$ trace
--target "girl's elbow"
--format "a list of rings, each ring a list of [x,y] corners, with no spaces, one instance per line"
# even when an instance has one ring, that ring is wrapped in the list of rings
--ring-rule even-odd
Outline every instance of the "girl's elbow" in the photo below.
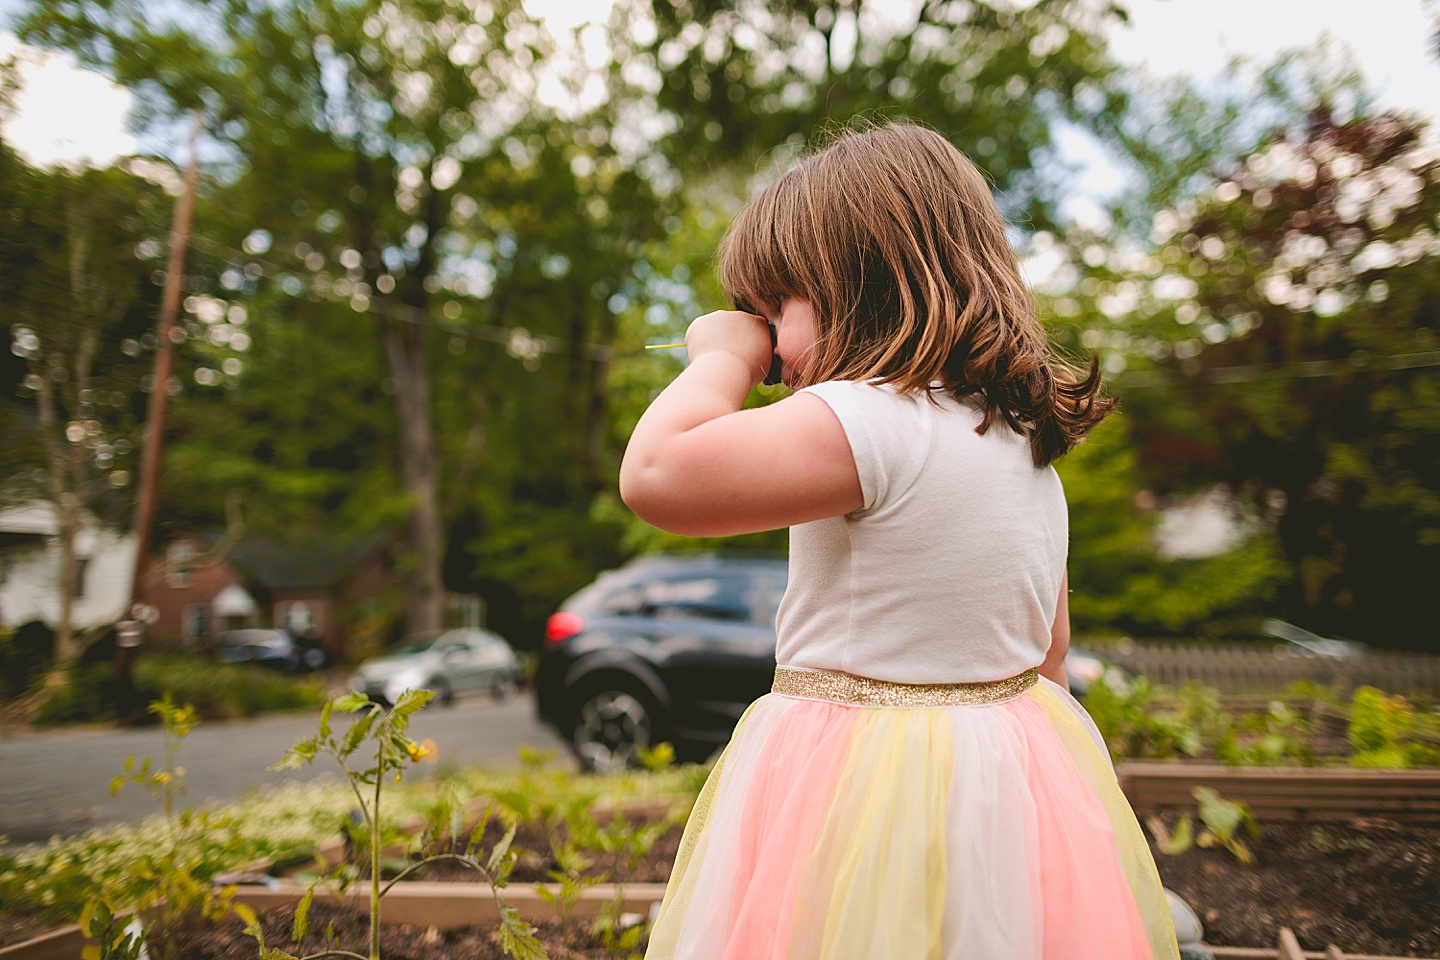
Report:
[[[671,512],[670,501],[674,498],[667,494],[668,485],[655,469],[622,464],[619,480],[619,493],[626,506],[641,519],[654,526],[674,532],[667,521]]]

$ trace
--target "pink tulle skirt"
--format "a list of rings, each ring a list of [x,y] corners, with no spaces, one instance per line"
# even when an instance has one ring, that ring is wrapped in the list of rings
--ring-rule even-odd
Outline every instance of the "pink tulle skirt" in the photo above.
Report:
[[[1177,960],[1175,934],[1155,866],[1092,722],[1067,692],[1044,679],[1024,693],[998,703],[941,707],[871,707],[769,693],[751,706],[715,768],[691,815],[646,956],[648,960],[841,960]]]

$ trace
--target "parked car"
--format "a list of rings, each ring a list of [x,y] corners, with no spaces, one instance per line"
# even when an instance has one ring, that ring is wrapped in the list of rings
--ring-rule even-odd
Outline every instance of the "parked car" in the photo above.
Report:
[[[1323,637],[1285,621],[1270,617],[1262,622],[1261,630],[1268,635],[1286,641],[1286,645],[1276,645],[1275,655],[1281,659],[1294,658],[1317,659],[1336,661],[1356,660],[1363,657],[1365,652],[1365,645],[1354,642]]]
[[[1069,691],[1076,699],[1083,699],[1094,685],[1101,682],[1123,694],[1129,685],[1129,674],[1122,668],[1108,662],[1095,653],[1072,646],[1068,651],[1065,662]]]
[[[362,691],[372,700],[391,706],[406,689],[429,689],[435,691],[435,700],[442,705],[449,705],[457,694],[488,691],[498,700],[508,696],[517,687],[520,674],[518,658],[508,642],[498,634],[480,629],[456,628],[414,638],[384,655],[362,663],[350,681],[350,689]]]
[[[320,646],[302,644],[284,629],[262,628],[244,628],[224,631],[216,635],[209,648],[219,663],[235,665],[248,663],[292,673],[313,671],[325,667],[330,660]]]
[[[563,603],[547,624],[547,635],[535,679],[537,716],[566,739],[584,770],[612,770],[637,763],[639,748],[670,741],[679,760],[702,760],[728,740],[740,716],[753,701],[771,690],[775,666],[775,615],[787,581],[788,565],[784,559],[712,556],[642,557],[607,573]],[[1078,696],[1104,676],[1107,682],[1124,682],[1124,673],[1090,652],[1072,649],[1067,661],[1071,690]]]
[[[547,636],[535,679],[538,717],[565,737],[584,770],[610,770],[637,763],[638,748],[670,741],[681,760],[702,760],[727,740],[747,705],[770,690],[775,666],[775,614],[787,581],[788,565],[784,559],[713,556],[642,557],[606,574],[567,600],[547,623]]]

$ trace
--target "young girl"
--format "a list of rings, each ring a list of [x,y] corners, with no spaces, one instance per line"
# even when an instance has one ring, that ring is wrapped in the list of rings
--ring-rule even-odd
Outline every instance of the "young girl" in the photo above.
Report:
[[[719,311],[694,320],[686,335],[690,364],[647,410],[631,438],[619,479],[624,500],[649,523],[689,536],[715,536],[791,527],[790,584],[779,611],[775,690],[750,707],[696,801],[646,958],[949,960],[1174,960],[1179,951],[1156,869],[1094,726],[1065,689],[1067,516],[1061,485],[1051,465],[1111,410],[1094,365],[1079,373],[1052,357],[987,185],[976,169],[938,133],[894,123],[844,136],[758,193],[735,219],[720,252],[720,280],[743,311]],[[745,397],[771,368],[772,345],[793,396],[760,409],[740,410]]]

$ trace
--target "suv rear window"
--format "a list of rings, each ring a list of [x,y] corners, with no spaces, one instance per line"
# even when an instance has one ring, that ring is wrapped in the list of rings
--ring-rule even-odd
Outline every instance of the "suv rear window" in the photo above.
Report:
[[[608,614],[618,616],[641,616],[672,619],[702,619],[747,622],[752,620],[752,586],[750,578],[713,576],[671,576],[627,584],[612,591],[602,600],[602,607]]]

